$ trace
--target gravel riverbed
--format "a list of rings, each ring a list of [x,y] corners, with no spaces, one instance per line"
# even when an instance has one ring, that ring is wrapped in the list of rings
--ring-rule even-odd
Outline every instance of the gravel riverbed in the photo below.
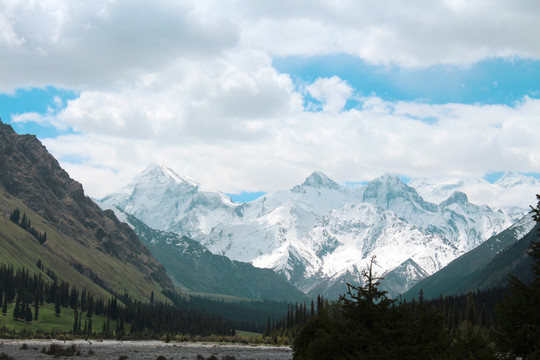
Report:
[[[87,341],[81,340],[70,341],[46,340],[6,340],[0,339],[0,360],[2,352],[14,359],[52,359],[56,358],[69,359],[76,359],[80,358],[89,359],[117,360],[142,359],[155,360],[160,356],[173,360],[188,359],[202,360],[202,359],[233,360],[292,360],[292,351],[290,347],[257,346],[226,344],[189,343],[179,343],[175,342],[165,343],[161,341],[123,341],[105,340],[101,341],[91,340]],[[42,352],[43,347],[48,349],[52,343],[66,348],[72,345],[76,345],[77,353],[73,356],[65,356],[55,357]]]

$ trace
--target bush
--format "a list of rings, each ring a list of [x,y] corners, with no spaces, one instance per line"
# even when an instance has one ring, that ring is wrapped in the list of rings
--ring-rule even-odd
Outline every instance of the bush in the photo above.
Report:
[[[72,345],[65,347],[62,346],[58,344],[51,344],[47,350],[45,347],[42,350],[42,352],[48,355],[59,356],[73,356],[81,354],[78,350],[76,345]]]
[[[0,360],[15,360],[14,358],[3,352],[1,353],[0,354]]]

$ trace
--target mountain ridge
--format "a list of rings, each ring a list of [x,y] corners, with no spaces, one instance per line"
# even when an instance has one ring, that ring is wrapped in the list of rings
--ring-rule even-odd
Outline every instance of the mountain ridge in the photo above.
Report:
[[[369,248],[369,244],[383,244],[382,235],[395,239],[404,250],[406,239],[417,243],[415,252],[397,252],[377,253],[381,265],[379,274],[392,273],[397,282],[390,288],[395,289],[415,285],[403,277],[430,274],[444,266],[453,259],[511,225],[514,214],[507,214],[502,211],[495,212],[488,207],[471,204],[465,194],[457,192],[440,205],[425,201],[416,189],[404,183],[394,175],[386,174],[361,187],[352,188],[339,185],[321,172],[313,172],[304,182],[289,189],[266,194],[255,200],[239,204],[224,200],[225,196],[220,192],[212,197],[205,193],[169,192],[167,198],[146,182],[146,196],[156,201],[168,201],[164,208],[170,209],[169,220],[165,223],[147,216],[140,219],[153,228],[188,236],[199,242],[215,254],[225,255],[234,260],[249,262],[258,267],[270,268],[307,293],[320,283],[332,278],[351,265],[362,266],[364,260],[375,253],[363,252],[361,257],[354,257],[360,247]],[[150,214],[134,207],[144,188],[141,184],[139,193],[115,193],[130,204],[109,202],[106,207],[118,206],[129,213],[146,215]],[[376,233],[354,230],[355,227],[368,228],[366,221],[377,221],[381,228]],[[356,214],[352,205],[370,207],[371,220]],[[347,210],[353,218],[343,223],[336,214]],[[182,212],[177,204],[189,204],[189,212]],[[405,263],[410,267],[399,272],[399,266]],[[391,237],[401,231],[401,238]],[[333,254],[340,250],[343,257]]]

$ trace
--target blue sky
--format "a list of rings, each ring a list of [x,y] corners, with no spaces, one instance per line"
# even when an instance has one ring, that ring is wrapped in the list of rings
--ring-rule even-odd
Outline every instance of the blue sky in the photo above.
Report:
[[[59,2],[45,0],[35,3],[1,2],[0,12],[0,117],[21,133],[34,133],[90,195],[98,198],[122,187],[151,163],[165,164],[207,186],[235,195],[237,202],[271,191],[290,188],[318,169],[339,183],[364,183],[388,171],[407,178],[452,176],[484,177],[493,182],[507,170],[538,176],[540,167],[540,34],[540,7],[536,1],[511,2],[419,1],[404,2],[392,0],[383,7],[374,1],[334,2],[325,0],[261,3],[244,0],[173,1],[109,0]]]
[[[468,65],[443,65],[417,69],[406,69],[395,66],[371,65],[359,58],[343,54],[307,57],[303,56],[276,57],[272,62],[276,70],[291,77],[296,87],[300,89],[320,78],[329,78],[336,76],[345,81],[354,89],[355,96],[347,101],[345,109],[350,109],[359,106],[360,98],[375,95],[389,101],[415,101],[431,104],[459,103],[466,104],[504,104],[512,106],[522,101],[525,97],[540,98],[540,62],[527,59],[491,59]],[[12,124],[18,132],[35,134],[41,139],[70,133],[73,129],[59,129],[47,123],[40,124],[31,122],[12,122],[12,116],[33,112],[44,115],[57,113],[67,105],[67,101],[77,98],[79,93],[75,90],[48,86],[44,88],[17,88],[13,94],[0,94],[0,106],[2,119]],[[320,104],[318,100],[306,94],[304,106],[308,107],[309,103]],[[61,99],[60,105],[56,102]]]
[[[340,54],[328,56],[298,57],[275,58],[272,63],[278,71],[291,75],[296,83],[309,83],[321,77],[337,76],[347,81],[355,90],[359,96],[369,96],[374,94],[390,101],[418,101],[435,104],[454,103],[479,104],[502,104],[513,105],[527,96],[535,98],[540,97],[540,62],[527,59],[491,59],[468,65],[441,65],[418,69],[406,69],[395,66],[371,65],[353,56]],[[350,101],[347,107],[354,107],[356,102]]]

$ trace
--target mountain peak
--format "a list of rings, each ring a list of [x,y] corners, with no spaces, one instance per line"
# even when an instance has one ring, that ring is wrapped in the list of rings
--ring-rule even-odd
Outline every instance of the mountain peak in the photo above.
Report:
[[[385,173],[385,174],[375,179],[368,183],[364,191],[363,197],[363,201],[379,206],[386,209],[391,209],[390,205],[391,203],[404,201],[414,205],[412,206],[421,208],[430,212],[437,211],[437,205],[426,202],[418,194],[415,189],[407,185],[395,175],[390,173]],[[392,209],[394,212],[398,209]]]
[[[443,201],[439,206],[444,207],[448,205],[456,203],[457,204],[464,204],[468,203],[468,198],[466,194],[460,191],[454,191],[447,200]]]
[[[390,173],[386,173],[381,176],[373,180],[367,184],[368,188],[378,189],[378,191],[390,191],[394,192],[395,191],[399,192],[405,190],[409,187],[399,179],[395,174]]]
[[[404,184],[398,176],[392,173],[387,172],[383,174],[383,175],[373,181],[377,181],[389,183],[397,183]]]
[[[328,177],[323,173],[319,171],[315,171],[308,177],[307,177],[302,186],[307,187],[307,186],[315,188],[322,188],[339,189],[340,185]]]
[[[533,177],[524,175],[516,172],[505,172],[501,178],[494,183],[497,185],[507,188],[520,185],[534,185],[540,182]]]
[[[172,180],[176,183],[187,183],[194,186],[198,186],[199,184],[192,180],[181,176],[177,174],[174,170],[169,167],[165,165],[156,164],[152,164],[135,177],[134,183],[139,183],[143,181],[143,179],[149,180],[156,181],[160,183],[169,182]]]

